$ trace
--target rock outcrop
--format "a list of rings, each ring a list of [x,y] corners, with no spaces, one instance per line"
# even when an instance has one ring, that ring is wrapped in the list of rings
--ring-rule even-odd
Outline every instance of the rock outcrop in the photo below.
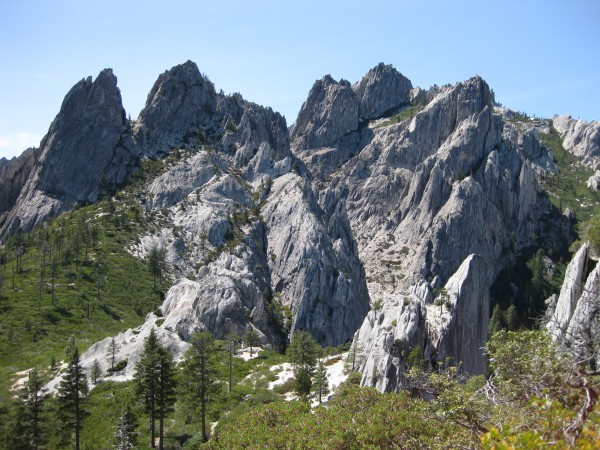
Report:
[[[596,171],[588,180],[586,184],[588,188],[594,192],[597,192],[600,188],[600,171]]]
[[[291,129],[291,136],[296,149],[310,149],[333,146],[337,141],[348,133],[356,130],[358,126],[359,114],[359,102],[349,82],[345,80],[335,81],[331,76],[327,75],[323,79],[316,81],[310,91],[307,99],[302,106],[295,122]]]
[[[213,116],[216,110],[217,96],[213,84],[204,76],[200,72],[196,64],[188,60],[185,64],[176,66],[160,75],[149,93],[145,107],[141,111],[134,128],[134,134],[143,154],[151,157],[168,154],[172,148],[180,147],[197,139],[204,141],[206,132],[212,125]]]
[[[486,262],[478,255],[469,255],[446,284],[444,292],[438,299],[439,306],[430,304],[427,308],[427,326],[428,334],[432,337],[429,346],[425,348],[425,355],[427,360],[445,362],[449,358],[454,363],[460,362],[463,371],[473,374],[483,374],[487,365],[482,350],[487,341],[487,335],[490,312],[489,303],[489,289]]]
[[[18,197],[21,191],[28,180],[36,160],[38,152],[36,148],[29,148],[23,152],[20,156],[12,158],[10,161],[3,158],[2,164],[0,164],[0,227],[1,227],[7,214],[15,205]]]
[[[593,264],[590,258],[590,253],[589,244],[585,243],[577,252],[567,267],[561,291],[549,321],[548,320],[547,327],[551,334],[557,338],[563,337],[569,327],[575,311],[582,294],[583,289]]]
[[[133,379],[136,367],[143,354],[144,348],[144,341],[154,328],[159,343],[172,353],[176,361],[181,359],[189,347],[188,343],[184,341],[171,329],[164,325],[160,325],[159,318],[151,312],[146,318],[145,322],[140,326],[126,331],[114,336],[115,352],[115,364],[126,362],[123,369],[112,374],[108,372],[111,363],[108,356],[113,337],[108,337],[94,344],[80,356],[80,362],[89,379],[91,368],[96,360],[99,364],[105,381],[127,381]],[[46,388],[52,392],[56,390],[62,378],[61,374],[49,382]]]
[[[501,268],[511,263],[517,251],[530,245],[535,236],[542,234],[541,218],[545,216],[560,235],[564,219],[552,216],[552,208],[537,182],[537,171],[556,171],[551,158],[537,139],[537,131],[530,127],[519,127],[504,121],[501,111],[497,111],[491,91],[481,78],[475,77],[465,82],[434,89],[427,93],[412,92],[413,99],[419,99],[420,104],[391,119],[373,120],[343,135],[330,133],[327,149],[306,148],[307,140],[293,141],[292,148],[303,160],[314,177],[313,184],[318,191],[321,204],[344,203],[366,272],[370,298],[385,305],[375,314],[369,313],[357,335],[359,344],[368,354],[363,368],[363,384],[373,384],[381,390],[402,389],[403,359],[417,343],[431,364],[437,364],[449,357],[472,373],[482,373],[484,369],[482,347],[486,339],[489,310],[488,291]],[[448,310],[426,303],[444,285],[449,291]],[[311,102],[307,100],[301,123],[317,123],[310,113]],[[323,108],[329,103],[315,104],[315,116],[324,117]],[[401,98],[409,100],[412,94],[404,86]]]
[[[552,123],[563,139],[563,145],[568,151],[581,158],[583,163],[595,169],[600,169],[600,122],[596,121],[585,122],[581,119],[577,120],[573,119],[569,116],[554,116]]]
[[[359,102],[359,120],[364,121],[379,118],[387,113],[388,115],[402,106],[409,104],[409,95],[412,89],[412,83],[392,66],[381,63],[372,69],[358,82],[352,88],[356,95]]]
[[[37,160],[2,228],[3,236],[20,226],[29,231],[36,224],[72,208],[78,203],[94,203],[103,191],[108,192],[125,183],[135,167],[137,156],[115,77],[110,69],[104,69],[93,82],[91,76],[76,84],[65,97],[59,113],[53,121],[47,134],[41,141]]]
[[[164,247],[178,277],[185,277],[171,289],[176,292],[186,286],[186,292],[195,292],[188,300],[172,300],[179,311],[165,320],[186,340],[195,331],[208,330],[220,338],[230,332],[241,334],[250,326],[259,331],[265,344],[282,345],[288,333],[298,329],[309,329],[320,343],[338,345],[350,339],[369,308],[364,271],[357,255],[357,249],[343,204],[337,204],[325,209],[321,208],[312,187],[299,172],[303,165],[291,153],[286,122],[280,114],[246,101],[238,94],[231,96],[217,94],[216,107],[211,115],[205,110],[203,132],[208,138],[189,149],[191,153],[150,184],[145,202],[146,214],[151,217],[166,210],[169,225],[141,238],[132,251],[143,257],[152,246]],[[174,310],[166,303],[162,306],[165,313]],[[183,126],[176,137],[190,130]],[[167,98],[160,101],[166,104],[172,101]]]
[[[560,294],[553,308],[548,311],[546,327],[556,341],[561,344],[563,349],[570,352],[575,360],[592,366],[600,364],[600,351],[598,347],[600,340],[600,303],[599,299],[600,287],[600,263],[590,258],[590,251],[589,244],[585,243],[579,250],[568,265]]]

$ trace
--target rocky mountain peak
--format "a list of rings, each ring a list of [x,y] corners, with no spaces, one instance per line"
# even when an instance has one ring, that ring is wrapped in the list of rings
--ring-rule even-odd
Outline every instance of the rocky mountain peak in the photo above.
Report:
[[[133,169],[134,144],[129,136],[128,127],[116,78],[111,69],[104,69],[93,82],[91,76],[78,82],[67,94],[57,115],[40,145],[39,155],[13,209],[8,216],[2,230],[4,234],[20,225],[26,230],[31,228],[37,223],[71,208],[78,202],[95,202],[103,189],[111,189],[125,182]]]
[[[383,115],[387,112],[398,108],[409,103],[409,94],[412,88],[412,83],[391,65],[387,65],[380,63],[369,71],[362,79],[352,87],[359,101],[359,120],[368,120],[377,118]]]
[[[329,74],[315,82],[310,91],[307,99],[302,106],[296,121],[291,130],[291,137],[297,148],[315,148],[331,146],[338,140],[347,133],[357,129],[358,125],[358,113],[359,103],[348,81],[342,80],[338,83]]]
[[[207,77],[203,76],[195,63],[189,61],[176,66],[160,75],[149,93],[146,104],[139,116],[135,130],[135,134],[143,153],[149,156],[168,153],[171,148],[182,143],[182,138],[187,134],[195,134],[200,130],[208,127],[216,110],[217,98],[214,86]]]
[[[302,150],[338,146],[341,139],[358,130],[360,122],[380,117],[409,104],[409,95],[412,88],[411,82],[390,65],[381,63],[372,69],[358,82],[353,86],[346,80],[335,81],[329,74],[313,84],[307,99],[302,106],[297,119],[291,129],[291,136],[296,150]]]
[[[93,82],[91,76],[81,80],[71,89],[64,99],[59,113],[57,118],[62,124],[56,124],[58,128],[64,123],[72,119],[74,114],[78,113],[87,115],[101,112],[106,115],[116,118],[123,122],[125,118],[125,112],[122,105],[122,101],[120,91],[117,86],[117,78],[113,73],[112,69],[108,68],[101,71]],[[49,132],[49,134],[52,130],[52,125]],[[86,115],[81,118],[87,118]]]

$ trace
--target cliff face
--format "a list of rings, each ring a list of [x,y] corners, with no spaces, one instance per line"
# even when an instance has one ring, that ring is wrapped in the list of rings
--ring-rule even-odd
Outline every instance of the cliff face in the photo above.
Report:
[[[200,108],[157,123],[163,129],[179,131],[171,133],[171,142],[180,142],[192,127],[204,137],[202,143],[189,144],[193,149],[193,155],[176,164],[152,183],[145,201],[147,215],[168,210],[168,226],[151,235],[143,236],[133,251],[142,256],[153,246],[162,246],[181,279],[168,294],[163,310],[166,318],[164,326],[170,327],[186,339],[195,331],[209,330],[222,339],[229,333],[242,333],[250,327],[258,330],[264,342],[282,346],[285,333],[298,329],[309,329],[320,343],[338,345],[348,340],[360,324],[368,309],[368,298],[364,274],[343,205],[326,211],[320,207],[312,187],[298,171],[301,164],[290,151],[289,136],[285,121],[280,114],[246,101],[238,95],[228,97],[218,93],[208,108],[205,93],[213,90],[204,87],[196,96],[201,102]],[[182,84],[175,92],[193,92],[204,79],[187,63],[160,76],[152,92],[172,92],[171,88],[164,88],[165,80],[178,79]],[[181,104],[180,95],[161,97],[158,103],[154,100],[158,94],[151,94],[145,111],[174,109],[161,105]],[[281,309],[290,311],[290,323],[282,323]],[[141,130],[149,115],[143,111],[139,121]],[[173,239],[172,226],[178,226],[178,237]],[[141,143],[145,152],[155,153]],[[181,78],[181,73],[194,75]],[[171,294],[186,291],[185,295]]]
[[[600,287],[600,263],[590,258],[590,251],[589,244],[585,243],[580,248],[567,267],[564,280],[559,297],[555,299],[556,303],[548,309],[546,327],[556,341],[563,342],[572,353],[576,361],[593,361],[596,365],[600,364],[598,343],[600,342],[600,303],[599,299]]]
[[[360,346],[366,349],[367,358],[363,368],[363,383],[375,385],[381,390],[401,389],[404,358],[418,343],[425,359],[434,365],[450,357],[472,373],[482,373],[485,365],[481,349],[486,340],[489,309],[488,292],[500,269],[511,263],[517,252],[531,244],[534,237],[542,234],[542,218],[551,216],[551,206],[537,182],[537,171],[555,170],[551,159],[536,139],[536,130],[517,126],[504,119],[502,111],[495,107],[490,89],[480,77],[423,93],[403,85],[400,103],[391,113],[383,95],[376,95],[371,108],[389,113],[372,120],[366,120],[340,137],[339,131],[320,135],[321,142],[329,147],[307,148],[307,140],[295,139],[291,149],[301,157],[314,177],[312,181],[322,205],[344,204],[366,273],[370,299],[384,303],[380,312],[369,313],[357,335]],[[333,91],[319,103],[312,104],[312,91],[303,107],[301,123],[314,123],[307,106],[311,103],[317,117],[328,117],[327,106],[339,104]],[[367,85],[373,72],[355,86]],[[442,287],[446,289],[444,296],[437,294]],[[560,221],[550,227],[560,229]],[[448,305],[440,308],[430,302]]]
[[[94,80],[83,80],[70,91],[41,146],[15,161],[0,163],[0,172],[8,174],[0,195],[0,212],[6,216],[2,231],[6,234],[20,225],[26,229],[81,202],[95,202],[100,194],[127,182],[140,158],[159,158],[177,149],[183,155],[151,182],[141,199],[146,219],[162,224],[129,246],[130,251],[143,259],[154,246],[164,248],[177,281],[166,295],[158,336],[180,354],[194,331],[210,331],[218,338],[255,328],[265,345],[282,346],[295,329],[306,329],[323,345],[339,345],[355,337],[365,353],[362,382],[386,391],[402,389],[407,354],[417,346],[432,367],[450,357],[470,373],[484,373],[482,348],[487,338],[490,287],[501,270],[511,264],[519,252],[537,239],[552,235],[555,241],[563,239],[566,219],[557,218],[538,182],[538,174],[557,171],[551,157],[536,136],[551,131],[547,122],[514,123],[506,110],[496,107],[490,87],[478,76],[464,82],[423,91],[392,67],[380,63],[354,84],[326,76],[314,84],[291,130],[280,114],[235,95],[221,94],[190,60],[159,75],[137,120],[130,123],[125,117],[115,76],[107,69]],[[142,340],[129,337],[144,335],[158,319],[151,314],[139,330],[120,334],[123,355],[139,355]],[[576,124],[555,119],[554,126],[565,136],[584,135],[592,143],[594,132],[579,132]],[[576,304],[557,307],[561,329],[576,316]],[[83,358],[90,361],[106,344],[98,343]]]
[[[65,97],[59,113],[51,124],[48,132],[41,142],[37,157],[13,207],[8,214],[2,229],[4,235],[13,231],[20,225],[27,231],[37,224],[72,208],[78,203],[95,203],[102,191],[109,191],[125,183],[135,167],[135,147],[125,115],[116,78],[110,69],[104,69],[93,82],[90,76],[76,84]]]
[[[14,206],[21,191],[28,180],[37,157],[38,151],[34,148],[29,148],[23,152],[20,156],[12,158],[10,161],[3,158],[0,167],[0,227],[1,227],[8,213]]]

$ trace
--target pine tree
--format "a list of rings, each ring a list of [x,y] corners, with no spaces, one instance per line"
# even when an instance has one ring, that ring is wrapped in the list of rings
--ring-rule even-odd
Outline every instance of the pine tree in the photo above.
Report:
[[[172,355],[165,347],[160,346],[158,352],[158,394],[157,403],[159,419],[159,450],[163,450],[164,436],[164,420],[167,414],[172,411],[176,400],[176,385],[175,368]]]
[[[45,420],[43,413],[44,404],[48,396],[46,391],[43,386],[44,384],[39,374],[38,370],[35,368],[29,372],[28,380],[23,388],[19,393],[19,404],[17,408],[16,422],[12,427],[12,432],[11,441],[9,444],[11,448],[37,449],[42,447],[46,440],[43,431]]]
[[[136,392],[143,397],[146,410],[150,417],[150,425],[151,447],[155,449],[155,420],[157,388],[156,371],[156,355],[158,351],[159,343],[153,327],[144,342],[144,352],[136,367],[134,378],[136,382]]]
[[[80,364],[79,349],[75,346],[67,368],[62,380],[59,385],[58,390],[58,395],[59,413],[65,425],[75,431],[75,450],[80,450],[80,432],[83,419],[85,414],[84,405],[84,401],[88,393],[88,386],[86,377]]]
[[[182,377],[182,390],[184,395],[194,403],[199,402],[201,411],[202,435],[205,442],[208,438],[206,427],[206,417],[207,407],[210,395],[216,391],[217,387],[216,382],[215,345],[211,334],[206,332],[193,334],[191,342],[192,345],[186,354],[184,363]]]
[[[508,330],[512,331],[516,331],[519,327],[519,318],[517,313],[516,308],[512,303],[504,314],[506,326],[507,326]]]
[[[112,337],[109,344],[107,351],[108,360],[110,363],[110,371],[114,371],[115,362],[116,354],[119,348],[115,341],[115,337]]]
[[[309,394],[311,389],[311,377],[321,349],[308,331],[297,331],[293,334],[291,342],[287,350],[291,362],[294,368],[295,378],[296,392],[300,395],[304,396]]]
[[[90,376],[91,380],[94,385],[97,384],[98,379],[102,376],[102,372],[100,364],[97,359],[95,359],[90,369]]]
[[[497,332],[505,328],[504,315],[501,309],[499,304],[496,304],[493,309],[492,315],[490,319],[488,330],[488,336],[490,337]]]
[[[163,450],[164,426],[164,419],[167,413],[171,411],[175,401],[175,372],[172,355],[158,341],[154,328],[144,342],[144,352],[136,368],[136,372],[134,376],[137,386],[137,391],[144,399],[145,406],[150,418],[151,447],[155,448],[155,421],[158,416],[159,422],[159,450]]]
[[[244,333],[243,339],[244,345],[250,347],[250,357],[252,357],[253,351],[253,347],[254,347],[260,344],[260,339],[258,334],[255,329],[250,329],[250,330]]]
[[[327,374],[327,370],[322,361],[320,360],[318,363],[315,373],[313,383],[313,388],[320,404],[322,403],[322,397],[329,394],[329,382]]]
[[[308,331],[295,331],[292,337],[291,342],[287,350],[290,360],[295,368],[314,368],[316,364],[320,348]]]
[[[101,303],[101,292],[102,282],[105,272],[104,265],[101,260],[101,254],[98,248],[96,252],[96,261],[95,265],[96,271],[96,288],[97,293],[96,297],[97,303]]]
[[[150,249],[148,256],[148,267],[153,276],[153,285],[156,290],[156,279],[157,276],[162,284],[162,277],[163,273],[166,269],[166,251],[162,248],[155,246]]]
[[[51,257],[50,261],[50,265],[51,289],[51,299],[52,305],[55,305],[55,291],[56,279],[58,275],[58,262],[56,258],[52,257]]]
[[[229,375],[228,386],[228,392],[232,392],[232,379],[233,359],[234,353],[237,347],[239,341],[239,337],[233,334],[229,334],[226,338],[227,347],[228,355]]]

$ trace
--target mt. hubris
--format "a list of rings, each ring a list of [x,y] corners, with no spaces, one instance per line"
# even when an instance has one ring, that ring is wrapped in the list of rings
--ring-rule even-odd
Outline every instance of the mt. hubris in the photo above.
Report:
[[[124,195],[134,195],[131,238],[120,243],[132,257],[146,261],[155,250],[164,251],[168,275],[175,281],[164,294],[164,302],[138,326],[94,343],[82,354],[82,365],[88,373],[96,359],[105,374],[111,366],[105,355],[112,344],[126,365],[105,380],[131,380],[151,329],[179,360],[195,332],[208,331],[218,340],[255,330],[262,346],[284,351],[295,331],[306,329],[321,346],[339,346],[350,342],[361,351],[360,384],[385,392],[408,389],[409,356],[417,354],[427,369],[437,369],[452,360],[471,376],[485,374],[487,365],[484,349],[495,320],[491,312],[511,309],[520,325],[530,327],[546,315],[566,323],[596,321],[596,312],[578,316],[564,309],[564,294],[544,302],[552,294],[558,294],[571,246],[577,239],[585,240],[585,223],[600,210],[596,197],[600,165],[600,124],[563,117],[533,119],[498,105],[488,84],[478,76],[453,85],[419,88],[390,65],[379,64],[354,84],[327,76],[315,82],[290,129],[281,114],[243,99],[240,94],[224,95],[190,60],[159,75],[137,120],[128,120],[112,69],[78,82],[67,95],[40,146],[0,165],[0,228],[7,249],[14,244],[14,236],[42,229],[47,221],[105,200],[117,205]],[[577,276],[583,284],[595,263],[593,242],[585,253],[586,268]],[[543,275],[538,284],[529,280],[535,263]]]

